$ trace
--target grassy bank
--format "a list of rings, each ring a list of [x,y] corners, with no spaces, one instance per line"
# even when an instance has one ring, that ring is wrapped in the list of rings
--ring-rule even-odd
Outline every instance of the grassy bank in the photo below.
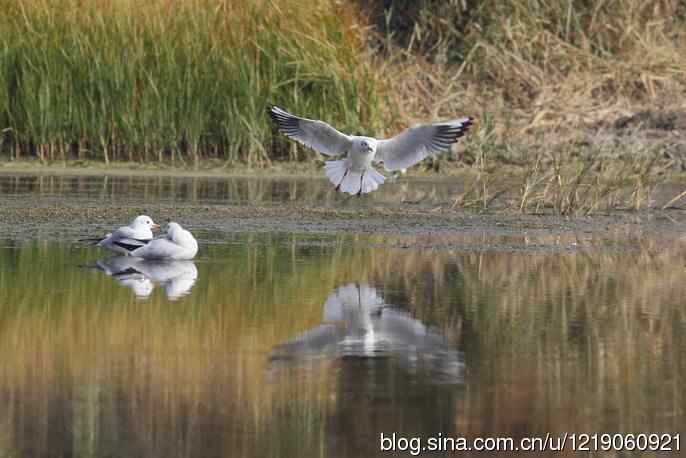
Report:
[[[356,26],[355,12],[328,0],[310,2],[286,1],[177,1],[155,0],[143,3],[131,1],[21,0],[0,0],[0,125],[4,133],[3,149],[17,158],[29,154],[42,160],[68,158],[141,161],[196,160],[201,156],[260,163],[272,159],[272,151],[298,160],[298,150],[274,147],[264,106],[277,102],[298,111],[329,117],[348,130],[359,130],[361,125],[376,125],[386,115],[380,111],[383,82],[365,58],[365,44]]]
[[[413,122],[472,113],[480,123],[457,153],[427,165],[432,168],[509,164],[531,170],[537,164],[547,169],[566,159],[589,161],[593,171],[598,160],[634,162],[656,159],[656,170],[686,170],[686,105],[686,4],[677,1],[609,0],[597,2],[559,1],[474,0],[465,2],[430,0],[389,2],[366,0],[348,3],[325,0],[304,3],[293,0],[153,0],[142,4],[128,0],[0,0],[0,154],[11,159],[36,158],[46,162],[67,159],[191,164],[205,158],[259,165],[278,159],[297,161],[316,156],[277,137],[263,110],[270,103],[279,103],[298,113],[328,120],[347,132],[388,135]]]

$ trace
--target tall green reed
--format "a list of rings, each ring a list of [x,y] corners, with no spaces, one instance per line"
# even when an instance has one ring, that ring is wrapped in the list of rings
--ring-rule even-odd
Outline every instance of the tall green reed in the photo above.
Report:
[[[0,125],[15,150],[47,160],[74,158],[146,161],[178,160],[191,163],[203,156],[262,163],[281,155],[293,154],[284,140],[275,138],[264,109],[271,103],[279,103],[294,111],[327,119],[350,131],[377,126],[385,113],[381,107],[386,87],[367,52],[353,11],[329,0],[309,2],[257,0],[247,3],[235,0],[154,0],[150,2],[70,0],[0,0]]]

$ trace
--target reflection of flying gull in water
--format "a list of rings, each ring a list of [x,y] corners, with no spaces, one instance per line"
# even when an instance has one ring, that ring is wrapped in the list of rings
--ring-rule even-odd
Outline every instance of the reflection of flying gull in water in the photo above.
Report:
[[[462,353],[436,329],[425,325],[405,311],[386,304],[375,288],[368,285],[349,284],[332,291],[324,305],[323,316],[324,323],[300,334],[275,348],[272,354],[273,364],[306,362],[318,359],[391,357],[396,359],[402,367],[412,371],[423,371],[435,376],[438,381],[461,381],[463,365]]]
[[[196,281],[198,273],[195,264],[191,261],[169,260],[148,260],[127,256],[116,256],[97,261],[94,266],[134,291],[135,296],[146,297],[152,293],[155,284],[162,285],[168,298],[174,300],[188,294]]]

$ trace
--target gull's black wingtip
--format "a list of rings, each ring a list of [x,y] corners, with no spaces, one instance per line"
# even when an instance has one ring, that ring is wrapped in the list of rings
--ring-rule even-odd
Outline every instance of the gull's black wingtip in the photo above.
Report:
[[[279,111],[283,111],[281,108],[276,105],[270,104],[268,105],[267,106],[267,113],[272,120],[276,122],[278,122],[278,118]]]
[[[112,243],[130,252],[134,251],[136,249],[141,247],[141,245],[134,245],[119,241],[115,241]]]
[[[470,128],[473,124],[475,119],[473,116],[466,116],[466,122],[465,120],[462,124],[462,129],[464,132],[468,132]]]
[[[285,110],[279,106],[274,104],[269,104],[268,103],[267,108],[268,113],[273,114],[277,114],[280,112],[286,113],[285,112],[287,111]]]

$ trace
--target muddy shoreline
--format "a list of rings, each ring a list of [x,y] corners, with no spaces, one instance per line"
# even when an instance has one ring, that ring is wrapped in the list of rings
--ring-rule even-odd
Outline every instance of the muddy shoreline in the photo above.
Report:
[[[665,233],[675,236],[686,230],[686,215],[680,210],[616,213],[586,217],[566,217],[551,215],[484,214],[438,207],[431,209],[415,208],[411,206],[354,208],[316,207],[292,205],[257,206],[201,205],[188,204],[110,205],[85,204],[60,198],[45,200],[15,198],[8,200],[0,196],[0,237],[6,239],[76,240],[84,235],[101,232],[128,219],[132,215],[146,212],[162,222],[175,220],[197,231],[218,231],[224,233],[264,233],[330,235],[367,235],[420,237],[424,239],[459,237],[497,237],[546,238],[558,236],[571,239],[592,237],[629,239],[651,234]]]
[[[210,242],[223,234],[291,234],[301,236],[299,243],[307,243],[307,236],[318,238],[333,236],[365,236],[368,243],[391,245],[401,248],[430,249],[442,248],[459,249],[479,249],[491,246],[487,239],[500,238],[496,245],[504,249],[533,251],[548,247],[556,249],[570,249],[612,242],[626,246],[643,237],[650,236],[673,240],[686,231],[686,211],[678,209],[633,211],[615,211],[589,216],[572,217],[553,215],[535,215],[498,211],[486,212],[454,208],[443,198],[418,202],[396,200],[395,188],[391,188],[390,199],[385,201],[366,198],[345,199],[338,195],[318,197],[309,202],[295,201],[236,201],[199,197],[166,199],[154,197],[142,198],[128,184],[114,197],[109,193],[87,193],[69,188],[54,194],[51,188],[38,191],[26,188],[3,193],[0,189],[0,238],[7,240],[46,240],[71,242],[105,232],[124,223],[137,214],[148,214],[161,223],[173,220],[185,225],[198,234],[200,239]],[[421,180],[412,179],[407,182],[410,189],[417,189]],[[318,185],[315,179],[304,178],[306,185]],[[23,171],[22,176],[36,176]],[[280,180],[270,176],[267,180]]]

